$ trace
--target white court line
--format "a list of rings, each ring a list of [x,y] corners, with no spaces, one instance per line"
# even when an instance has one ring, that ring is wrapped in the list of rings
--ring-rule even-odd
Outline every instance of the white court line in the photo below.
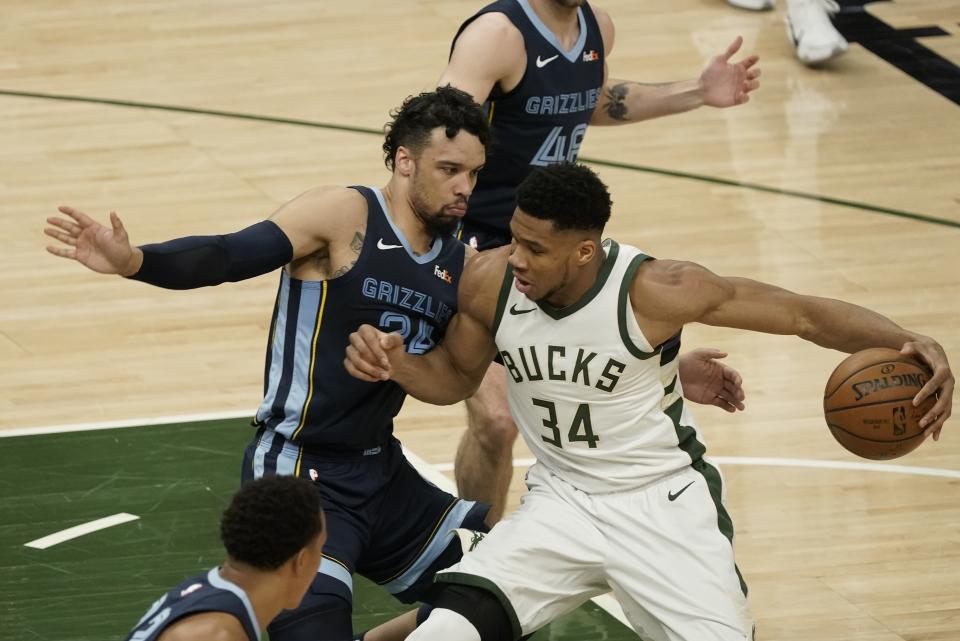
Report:
[[[126,513],[120,513],[75,526],[49,535],[24,544],[24,546],[42,550],[75,538],[121,524],[140,519],[139,516]]]
[[[763,457],[709,456],[709,460],[725,465],[764,466],[795,467],[905,474],[960,479],[960,470],[887,464],[882,463]],[[253,411],[227,411],[222,412],[203,413],[89,423],[21,428],[0,429],[0,438],[121,428],[253,417]],[[426,470],[432,469],[441,472],[453,471],[453,462],[430,465],[406,449],[409,458],[417,461],[416,467],[435,483],[442,487]],[[513,467],[529,467],[535,460],[530,458],[514,459]]]
[[[143,426],[195,422],[253,417],[253,411],[231,411],[225,412],[202,413],[146,418],[75,424],[5,429],[0,429],[0,438],[74,432],[125,428]]]
[[[707,456],[706,460],[724,465],[791,467],[862,471],[867,472],[892,473],[960,479],[960,470],[953,470],[938,468],[907,466],[877,463],[836,461],[827,460],[759,457]],[[519,458],[513,460],[513,467],[528,467],[537,461],[533,458]],[[454,463],[440,463],[432,466],[440,472],[449,472],[454,470]]]

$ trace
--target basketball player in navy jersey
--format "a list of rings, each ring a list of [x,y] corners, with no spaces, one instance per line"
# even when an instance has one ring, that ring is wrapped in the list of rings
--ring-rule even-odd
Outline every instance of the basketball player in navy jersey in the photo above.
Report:
[[[756,55],[736,63],[729,62],[743,42],[738,37],[722,55],[713,58],[697,79],[663,84],[647,84],[608,78],[607,61],[614,45],[614,28],[609,14],[583,0],[497,0],[464,22],[454,39],[449,62],[438,84],[453,84],[485,105],[495,139],[463,220],[460,238],[481,251],[510,243],[509,222],[513,212],[516,187],[534,167],[575,160],[588,126],[626,124],[687,111],[705,105],[721,108],[744,104],[760,82]],[[458,449],[455,471],[460,496],[490,503],[493,518],[502,515],[512,471],[511,454],[517,432],[506,406],[504,370],[494,363],[475,396],[466,401],[469,427]],[[691,400],[711,402],[729,411],[743,408],[741,392],[735,390],[718,398],[696,398],[697,390],[688,385]],[[714,359],[723,355],[715,351],[697,351],[690,356],[714,367],[719,376],[724,368]]]
[[[483,110],[462,91],[447,87],[408,99],[396,113],[383,146],[391,178],[383,189],[326,187],[311,190],[280,207],[270,219],[233,234],[177,239],[159,244],[133,247],[119,218],[112,212],[110,228],[67,206],[59,209],[68,218],[49,218],[46,233],[66,245],[47,249],[56,255],[75,260],[96,272],[121,275],[165,288],[186,289],[242,280],[282,268],[266,357],[264,398],[255,416],[259,429],[246,451],[242,467],[244,481],[276,473],[313,480],[322,497],[329,534],[319,572],[298,609],[278,615],[268,630],[273,641],[340,641],[351,638],[352,576],[356,571],[379,584],[404,603],[422,600],[436,570],[453,564],[462,553],[450,530],[461,527],[485,531],[487,505],[457,499],[426,481],[408,463],[393,432],[393,421],[406,395],[394,382],[367,383],[353,378],[341,366],[349,333],[365,322],[402,335],[410,353],[426,353],[440,340],[457,308],[457,291],[468,248],[450,236],[463,215],[485,157],[488,127]],[[725,394],[724,386],[737,385],[730,377],[710,378],[717,370],[694,361],[685,383]],[[380,629],[368,639],[390,637],[392,630]]]
[[[733,524],[723,504],[722,476],[706,456],[695,418],[684,401],[677,360],[683,326],[693,322],[780,335],[795,335],[826,348],[850,353],[882,345],[923,360],[933,373],[913,399],[913,406],[937,398],[919,423],[935,440],[951,412],[955,381],[943,347],[933,339],[904,329],[880,314],[842,301],[801,295],[750,279],[721,277],[694,263],[653,259],[636,248],[601,239],[611,208],[610,194],[594,172],[583,165],[566,163],[535,169],[519,187],[512,224],[513,245],[476,255],[463,271],[459,307],[443,342],[425,356],[405,354],[397,336],[367,325],[352,335],[344,366],[363,380],[393,379],[424,403],[453,404],[477,388],[495,352],[500,354],[507,369],[510,407],[536,461],[527,474],[528,489],[519,508],[501,521],[454,566],[437,574],[438,585],[448,585],[432,595],[433,610],[409,641],[516,641],[596,595],[612,590],[635,631],[647,641],[747,641],[753,638],[753,621],[746,601],[746,588],[733,560]]]
[[[183,238],[134,248],[115,212],[108,227],[70,207],[59,208],[66,218],[50,218],[47,233],[65,244],[48,250],[101,273],[117,274],[166,288],[187,289],[250,278],[282,268],[266,357],[264,398],[254,418],[259,429],[244,454],[242,480],[287,474],[313,480],[322,499],[329,535],[319,570],[300,607],[279,615],[268,628],[273,641],[339,641],[351,639],[352,575],[357,571],[405,602],[417,601],[432,583],[433,573],[458,559],[461,550],[450,531],[459,526],[485,530],[486,505],[454,498],[422,478],[407,461],[393,432],[393,422],[406,394],[394,382],[364,383],[348,375],[341,365],[348,334],[363,322],[403,334],[409,350],[418,354],[429,350],[443,335],[457,305],[457,290],[467,248],[452,237],[485,159],[488,126],[482,110],[466,93],[450,87],[409,98],[393,116],[383,147],[391,178],[385,187],[313,188],[282,206],[267,220],[228,235]]]
[[[220,521],[220,536],[228,556],[221,566],[184,581],[153,604],[127,637],[125,641],[259,641],[263,628],[283,610],[296,608],[315,576],[326,536],[319,495],[309,482],[291,477],[268,477],[248,483],[235,494]]]

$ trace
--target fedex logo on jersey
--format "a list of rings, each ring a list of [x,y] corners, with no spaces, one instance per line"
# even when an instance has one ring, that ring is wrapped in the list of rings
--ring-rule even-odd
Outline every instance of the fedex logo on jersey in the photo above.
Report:
[[[567,355],[568,348],[564,346],[551,345],[541,346],[538,354],[538,346],[519,347],[512,353],[505,350],[500,352],[504,365],[514,382],[519,383],[524,381],[533,382],[546,380],[577,383],[606,392],[612,393],[626,368],[626,364],[607,357],[605,364],[596,352],[588,352],[582,348],[570,349],[570,356]]]
[[[434,275],[449,284],[453,284],[453,279],[452,274],[445,269],[441,269],[439,265],[434,265]]]
[[[583,62],[587,62],[598,61],[600,57],[598,52],[595,50],[591,50],[583,53],[582,60]]]

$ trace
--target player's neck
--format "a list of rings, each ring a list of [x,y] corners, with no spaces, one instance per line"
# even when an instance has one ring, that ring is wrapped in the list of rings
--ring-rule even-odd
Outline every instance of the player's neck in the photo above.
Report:
[[[429,252],[435,240],[434,236],[429,233],[420,219],[414,211],[410,203],[406,189],[391,180],[381,191],[390,217],[393,223],[403,235],[413,252],[419,255]]]
[[[552,0],[530,0],[530,5],[541,20],[554,34],[565,48],[571,48],[579,36],[578,8],[561,6]]]
[[[263,626],[277,616],[283,608],[284,591],[282,586],[273,573],[263,572],[242,564],[226,559],[219,569],[220,577],[240,587],[248,595],[259,625]]]
[[[595,285],[601,269],[607,257],[606,252],[601,250],[595,253],[594,258],[574,276],[563,290],[548,298],[546,302],[556,309],[562,309],[576,303]]]

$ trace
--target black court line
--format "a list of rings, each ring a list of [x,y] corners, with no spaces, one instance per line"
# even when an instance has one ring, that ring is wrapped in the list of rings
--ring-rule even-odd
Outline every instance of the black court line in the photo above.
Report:
[[[960,229],[960,222],[927,215],[810,193],[778,188],[752,183],[692,173],[585,157],[579,157],[582,162],[603,166],[669,177],[685,179],[819,202],[953,228]],[[243,113],[123,100],[6,90],[0,89],[0,96],[20,97],[70,102],[75,102],[183,113],[227,118],[375,135],[384,135],[382,130],[315,121],[285,118]]]

